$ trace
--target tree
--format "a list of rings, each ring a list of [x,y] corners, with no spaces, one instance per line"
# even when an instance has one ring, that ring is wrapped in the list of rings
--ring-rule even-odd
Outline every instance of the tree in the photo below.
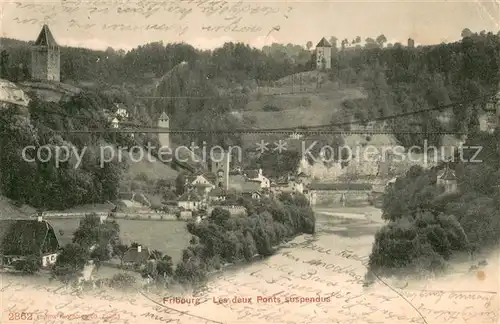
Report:
[[[173,263],[171,257],[167,255],[164,255],[161,259],[157,261],[157,271],[159,275],[164,277],[173,275],[174,269]]]
[[[52,277],[57,279],[65,283],[78,278],[83,270],[86,264],[90,257],[88,250],[76,244],[69,244],[63,247],[61,252],[58,256],[54,265],[52,269]]]
[[[231,215],[229,211],[225,209],[218,207],[212,211],[212,212],[209,218],[212,221],[219,226],[222,226],[230,219]]]
[[[183,194],[184,194],[186,185],[186,178],[184,173],[182,172],[180,172],[177,177],[175,182],[176,188],[176,194],[179,196]]]
[[[160,260],[162,258],[163,254],[161,251],[157,250],[153,250],[151,253],[151,259],[158,260]]]
[[[337,47],[338,38],[334,36],[331,36],[330,41],[330,45],[331,43],[332,47],[336,49]]]
[[[308,41],[306,44],[307,51],[308,50],[310,50],[311,49],[313,45],[312,41]]]
[[[120,265],[123,266],[123,260],[127,251],[129,250],[129,247],[125,244],[119,244],[114,247],[114,252],[117,257],[118,255],[118,257],[120,261]]]
[[[9,55],[7,51],[6,50],[2,50],[0,54],[0,76],[5,79],[10,80],[10,64]]]
[[[366,44],[365,45],[366,48],[375,48],[379,46],[373,38],[366,38],[365,41]]]
[[[134,289],[134,285],[136,284],[136,278],[130,274],[126,273],[119,273],[114,275],[111,279],[110,284],[111,287],[117,289]]]
[[[30,255],[24,260],[19,260],[14,263],[14,267],[16,271],[21,271],[26,274],[33,274],[37,272],[41,269],[42,264],[40,255]]]
[[[101,224],[100,218],[95,214],[87,214],[83,220],[81,220],[78,229],[74,233],[73,242],[87,248],[89,248],[95,245],[99,246],[103,248],[109,244],[114,245],[118,243],[119,235],[119,225],[114,221],[106,221]]]
[[[470,37],[474,34],[473,33],[469,28],[464,28],[461,33],[461,37],[464,38]]]
[[[348,39],[343,39],[341,43],[341,49],[344,50],[349,44],[349,43]]]
[[[376,39],[376,43],[382,48],[384,47],[384,45],[387,41],[387,39],[384,34],[379,35]]]

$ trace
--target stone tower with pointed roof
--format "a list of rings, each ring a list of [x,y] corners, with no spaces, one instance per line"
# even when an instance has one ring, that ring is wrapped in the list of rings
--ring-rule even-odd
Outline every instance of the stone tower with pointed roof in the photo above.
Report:
[[[165,111],[160,115],[158,122],[158,128],[160,128],[160,131],[158,135],[160,144],[163,147],[171,147],[170,138],[170,134],[167,132],[162,132],[165,130],[169,129],[169,118]]]
[[[318,70],[331,69],[332,51],[332,47],[330,43],[323,37],[320,41],[316,46],[316,69]]]
[[[43,25],[42,29],[32,48],[31,76],[34,81],[60,81],[60,49],[53,36],[48,26],[49,25]]]

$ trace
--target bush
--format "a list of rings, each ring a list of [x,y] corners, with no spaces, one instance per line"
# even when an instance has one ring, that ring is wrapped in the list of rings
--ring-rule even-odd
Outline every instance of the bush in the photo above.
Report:
[[[270,112],[276,111],[280,111],[282,110],[278,107],[274,105],[266,104],[265,106],[264,104],[263,111]]]
[[[37,272],[41,269],[42,264],[40,256],[31,255],[26,258],[26,260],[19,260],[15,261],[13,265],[15,270],[20,271],[21,271],[26,274],[33,274]]]
[[[296,235],[304,233],[314,234],[315,230],[315,217],[305,196],[297,194],[293,195],[287,194],[280,196],[279,200],[264,199],[258,200],[245,199],[241,197],[235,197],[236,202],[246,208],[248,213],[247,217],[232,217],[228,211],[222,208],[215,208],[208,218],[199,223],[191,221],[186,225],[188,232],[193,235],[190,245],[183,253],[183,258],[176,268],[174,278],[181,283],[199,284],[205,281],[208,272],[219,269],[225,264],[251,260],[257,255],[268,256],[273,254],[276,246],[282,242],[292,238]]]
[[[310,107],[312,103],[312,100],[308,97],[302,97],[299,101],[299,106],[304,107]]]
[[[453,216],[443,214],[436,216],[429,212],[419,212],[415,218],[404,218],[393,221],[381,228],[376,234],[369,261],[369,269],[376,272],[386,272],[391,273],[405,271],[423,271],[431,273],[444,270],[445,266],[445,261],[449,259],[453,251],[466,247],[469,243],[458,222]]]
[[[136,282],[136,278],[133,276],[127,273],[118,273],[120,274],[116,274],[111,278],[110,285],[111,287],[117,289],[124,289],[133,288]]]
[[[65,283],[78,278],[83,270],[90,256],[88,250],[76,244],[68,244],[62,249],[61,253],[57,256],[56,262],[52,268],[52,277],[56,278]]]

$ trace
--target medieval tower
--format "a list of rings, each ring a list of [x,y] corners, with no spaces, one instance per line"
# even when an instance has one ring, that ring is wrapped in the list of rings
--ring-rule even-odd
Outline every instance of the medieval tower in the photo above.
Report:
[[[43,25],[42,29],[37,39],[32,47],[31,74],[33,80],[38,81],[60,81],[60,49],[53,36],[48,26],[49,25]]]
[[[331,69],[332,51],[332,47],[327,40],[323,37],[320,41],[316,46],[316,69],[319,70],[327,69]]]
[[[230,168],[231,156],[230,152],[224,152],[226,151],[218,152],[213,152],[211,149],[210,153],[211,163],[211,170],[216,176],[216,186],[224,190],[228,190],[229,186],[229,174]]]
[[[169,130],[169,118],[165,111],[160,116],[158,122],[159,133],[158,134],[160,144],[162,147],[166,147],[170,148],[171,146],[170,139],[170,135],[168,132],[164,132],[168,130]]]

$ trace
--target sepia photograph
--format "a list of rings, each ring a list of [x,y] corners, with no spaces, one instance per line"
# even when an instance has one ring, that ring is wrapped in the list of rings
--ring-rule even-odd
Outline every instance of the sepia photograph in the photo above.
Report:
[[[217,0],[2,0],[0,14],[0,323],[75,324],[86,323],[271,324],[499,323],[500,251],[500,2],[496,0],[307,1]]]

